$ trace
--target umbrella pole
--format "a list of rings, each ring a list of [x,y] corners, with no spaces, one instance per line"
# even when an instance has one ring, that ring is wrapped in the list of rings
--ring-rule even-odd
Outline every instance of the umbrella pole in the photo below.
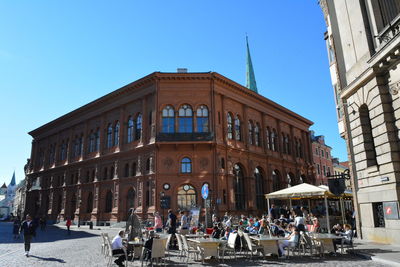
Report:
[[[289,199],[289,203],[290,211],[292,210],[292,199]]]
[[[268,197],[267,200],[267,205],[268,211],[267,209],[268,217],[269,219],[270,217],[270,201]]]
[[[324,197],[325,202],[326,214],[327,226],[328,234],[331,228],[330,226],[329,215],[328,202],[326,194]]]

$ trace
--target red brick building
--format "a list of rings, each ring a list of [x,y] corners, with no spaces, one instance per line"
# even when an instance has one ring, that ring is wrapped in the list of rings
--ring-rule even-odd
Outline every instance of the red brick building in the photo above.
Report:
[[[327,176],[329,173],[334,174],[331,152],[331,147],[325,144],[324,135],[315,136],[313,131],[311,131],[312,148],[313,154],[313,160],[316,174],[315,175],[316,179],[315,181],[315,185],[328,185],[328,178]]]
[[[194,206],[205,207],[201,195],[201,188],[205,182],[209,184],[212,208],[220,212],[260,214],[266,210],[264,194],[303,181],[313,183],[313,158],[311,147],[309,129],[312,122],[215,72],[203,73],[165,73],[155,72],[96,100],[28,133],[33,137],[31,159],[28,174],[28,190],[27,212],[38,215],[47,215],[50,219],[79,216],[81,220],[103,222],[126,220],[128,208],[135,207],[144,218],[159,208],[161,195],[170,198],[171,209],[188,209]]]

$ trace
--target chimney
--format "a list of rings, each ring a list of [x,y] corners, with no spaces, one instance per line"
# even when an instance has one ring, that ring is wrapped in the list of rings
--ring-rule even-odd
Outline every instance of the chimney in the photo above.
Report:
[[[188,69],[187,71],[187,68],[177,68],[177,73],[187,73]]]

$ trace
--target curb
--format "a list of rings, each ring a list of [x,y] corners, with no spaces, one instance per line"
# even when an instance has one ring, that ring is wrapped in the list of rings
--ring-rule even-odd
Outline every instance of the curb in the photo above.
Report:
[[[375,256],[372,256],[366,253],[358,252],[353,251],[352,254],[361,258],[374,261],[375,262],[391,266],[400,267],[400,263],[394,261],[383,259],[379,257]]]

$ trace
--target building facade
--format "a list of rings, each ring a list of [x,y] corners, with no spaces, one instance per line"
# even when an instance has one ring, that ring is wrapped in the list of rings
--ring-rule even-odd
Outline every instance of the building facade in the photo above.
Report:
[[[313,157],[314,167],[316,171],[315,177],[316,177],[315,181],[315,185],[328,185],[328,174],[332,174],[333,168],[331,153],[332,148],[325,144],[325,140],[323,135],[315,136],[313,131],[311,131],[311,137]]]
[[[349,165],[348,161],[342,162],[340,162],[338,158],[332,158],[333,170],[333,174],[339,176],[346,173],[349,169]],[[352,190],[351,181],[351,179],[346,179],[345,181],[346,189],[348,190]]]
[[[364,0],[360,1],[344,0],[321,0],[320,4],[324,14],[327,26],[325,37],[327,44],[331,76],[336,98],[340,134],[346,139],[349,157],[349,164],[353,181],[354,198],[357,217],[357,228],[362,237],[369,240],[386,243],[400,243],[397,237],[400,232],[399,208],[400,162],[399,152],[400,100],[399,94],[400,82],[400,38],[399,34],[400,22],[400,0]]]
[[[160,198],[167,198],[167,206],[175,210],[190,209],[194,207],[205,207],[200,190],[206,182],[210,187],[211,208],[219,212],[262,214],[266,211],[264,194],[302,182],[314,182],[309,128],[312,122],[217,73],[162,73],[156,72],[119,89],[30,132],[33,138],[30,164],[27,171],[28,175],[26,208],[28,212],[40,216],[47,215],[51,220],[73,217],[82,221],[110,222],[126,220],[128,209],[134,207],[144,219],[155,211],[167,212],[160,209]]]

